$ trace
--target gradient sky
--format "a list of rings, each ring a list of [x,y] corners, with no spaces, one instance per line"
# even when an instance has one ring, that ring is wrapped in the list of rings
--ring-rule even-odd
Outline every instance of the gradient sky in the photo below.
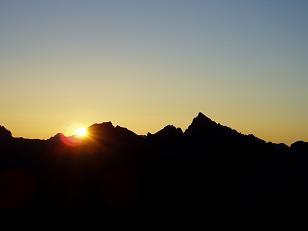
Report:
[[[140,134],[155,132],[164,126],[171,123],[184,129],[190,124],[192,119],[200,111],[216,121],[236,129],[244,134],[252,133],[268,141],[291,143],[297,140],[308,140],[308,0],[150,0],[138,1],[98,0],[0,0],[0,123],[12,131],[13,135],[34,138],[47,138],[58,132],[71,133],[73,127],[111,120]]]

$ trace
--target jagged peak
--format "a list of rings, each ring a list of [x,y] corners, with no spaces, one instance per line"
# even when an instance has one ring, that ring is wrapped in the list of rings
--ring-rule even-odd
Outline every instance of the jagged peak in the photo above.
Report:
[[[197,116],[197,117],[194,118],[190,126],[186,129],[185,133],[186,135],[189,134],[193,133],[194,129],[195,131],[198,130],[206,128],[211,128],[219,126],[216,122],[212,121],[209,117],[205,116],[202,112],[199,112]]]

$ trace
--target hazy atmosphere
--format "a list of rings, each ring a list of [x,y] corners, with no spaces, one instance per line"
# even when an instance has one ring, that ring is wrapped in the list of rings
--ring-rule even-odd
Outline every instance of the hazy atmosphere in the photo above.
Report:
[[[70,135],[75,128],[105,121],[124,126],[139,134],[154,132],[171,123],[184,129],[188,126],[199,111],[216,121],[246,134],[251,133],[268,141],[291,143],[297,140],[308,140],[308,28],[308,1],[238,0],[170,0],[144,1],[46,0],[0,0],[0,124],[11,130],[14,136],[32,138],[48,138],[59,132]]]

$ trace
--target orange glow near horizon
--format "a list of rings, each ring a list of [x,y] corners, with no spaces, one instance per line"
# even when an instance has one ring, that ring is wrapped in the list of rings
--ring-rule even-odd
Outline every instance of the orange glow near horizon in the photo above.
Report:
[[[307,66],[308,60],[308,1],[265,1],[198,1],[165,1],[159,0],[151,4],[147,1],[120,1],[59,1],[0,1],[0,124],[12,132],[12,136],[33,139],[49,139],[59,132],[82,141],[92,138],[91,129],[86,137],[78,135],[77,129],[108,121],[142,135],[153,134],[170,124],[185,130],[200,111],[216,122],[230,127],[244,134],[252,134],[267,141],[291,144],[299,140],[308,141],[308,70]]]

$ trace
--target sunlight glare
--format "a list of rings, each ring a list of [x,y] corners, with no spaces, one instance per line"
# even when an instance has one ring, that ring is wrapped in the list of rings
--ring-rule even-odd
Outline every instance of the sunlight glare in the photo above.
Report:
[[[87,129],[84,127],[80,128],[77,128],[75,134],[77,137],[81,138],[86,137],[88,133],[87,134]]]

